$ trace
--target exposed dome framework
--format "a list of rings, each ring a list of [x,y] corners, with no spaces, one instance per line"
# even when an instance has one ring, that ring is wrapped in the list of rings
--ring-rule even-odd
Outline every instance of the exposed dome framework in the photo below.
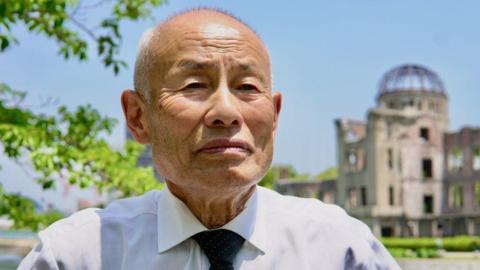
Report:
[[[379,85],[379,96],[393,92],[406,91],[422,91],[435,92],[445,94],[445,89],[442,81],[438,75],[434,72],[425,67],[414,64],[406,64],[394,68],[387,72],[382,78]]]

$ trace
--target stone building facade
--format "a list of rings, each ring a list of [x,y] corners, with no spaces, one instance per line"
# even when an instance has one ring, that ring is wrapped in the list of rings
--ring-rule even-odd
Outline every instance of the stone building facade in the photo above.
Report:
[[[302,197],[309,198],[315,198],[319,199],[325,203],[338,204],[337,199],[337,183],[336,179],[322,180],[323,181],[307,180],[301,181],[294,179],[290,179],[280,179],[275,182],[275,190],[285,195],[289,195]]]
[[[339,171],[337,182],[337,203],[345,208],[350,214],[363,220],[370,226],[376,235],[389,236],[432,236],[462,234],[480,234],[480,188],[480,160],[477,161],[480,144],[479,129],[468,128],[456,133],[448,133],[448,98],[442,82],[435,73],[424,67],[416,65],[404,65],[393,69],[385,74],[380,83],[376,106],[368,111],[366,121],[339,119],[335,120],[337,136],[337,163]],[[455,170],[449,170],[452,163],[457,165]],[[451,159],[453,153],[460,157]]]
[[[446,133],[444,137],[445,174],[444,181],[443,192],[445,200],[442,203],[442,218],[441,223],[443,231],[447,234],[480,234],[480,129],[467,127],[455,133]]]

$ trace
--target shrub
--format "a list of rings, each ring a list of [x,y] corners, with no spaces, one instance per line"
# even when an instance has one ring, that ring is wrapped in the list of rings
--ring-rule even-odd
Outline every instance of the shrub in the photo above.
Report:
[[[469,251],[480,250],[480,237],[474,236],[456,236],[458,237],[436,238],[381,238],[382,243],[390,250],[403,249],[408,249],[413,250],[417,252],[420,250],[432,250],[443,249],[447,251]]]
[[[438,252],[436,249],[432,249],[422,248],[416,251],[411,249],[401,248],[390,248],[388,249],[392,256],[396,258],[433,258],[438,257]]]
[[[443,242],[443,248],[448,251],[472,251],[480,249],[480,237],[462,236],[457,236],[459,237],[448,238],[444,238],[442,242]]]
[[[437,245],[434,238],[381,238],[382,243],[387,247],[390,248],[396,248],[411,249],[415,250],[423,248],[437,249]]]

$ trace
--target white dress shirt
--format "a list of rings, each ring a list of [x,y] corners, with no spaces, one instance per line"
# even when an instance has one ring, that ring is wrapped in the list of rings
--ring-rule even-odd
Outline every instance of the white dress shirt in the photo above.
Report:
[[[159,191],[151,191],[141,196],[115,201],[103,210],[97,209],[86,209],[55,223],[39,233],[40,242],[23,260],[18,269],[135,269],[184,269],[209,270],[209,261],[197,243],[189,237],[206,229],[190,211],[186,205],[166,189]],[[344,210],[337,206],[323,203],[315,199],[306,199],[281,195],[275,192],[258,186],[241,213],[222,228],[234,231],[246,239],[234,262],[235,269],[249,270],[268,269],[282,270],[325,269],[363,269],[387,269],[396,270],[400,268],[384,247],[372,234],[370,230],[364,223],[347,215]]]

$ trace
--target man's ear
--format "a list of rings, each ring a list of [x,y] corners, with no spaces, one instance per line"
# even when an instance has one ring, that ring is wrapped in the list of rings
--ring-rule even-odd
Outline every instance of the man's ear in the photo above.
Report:
[[[278,120],[282,105],[282,96],[280,92],[274,92],[272,95],[274,107],[274,131],[275,131],[278,125]]]
[[[121,96],[122,107],[127,125],[129,130],[136,141],[141,144],[148,144],[151,142],[150,135],[148,127],[146,120],[146,106],[144,101],[136,91],[130,90],[124,90]]]

